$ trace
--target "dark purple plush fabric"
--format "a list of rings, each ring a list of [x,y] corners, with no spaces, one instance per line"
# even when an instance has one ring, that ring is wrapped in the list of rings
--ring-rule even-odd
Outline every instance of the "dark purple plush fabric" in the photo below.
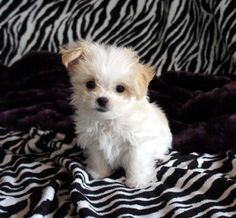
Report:
[[[230,149],[236,151],[236,80],[234,76],[220,76],[197,74],[193,74],[186,72],[167,72],[151,82],[149,94],[151,101],[156,102],[162,107],[168,116],[174,137],[174,148],[184,153],[193,152],[197,152],[220,153]],[[70,91],[70,85],[68,76],[66,70],[62,64],[60,59],[60,55],[46,52],[35,52],[29,54],[9,68],[2,66],[0,68],[0,126],[4,126],[11,129],[22,130],[28,129],[33,126],[43,129],[54,130],[58,132],[73,133],[73,125],[71,117],[73,110],[69,105]]]
[[[193,74],[185,72],[168,72],[160,77],[152,81],[150,88],[151,101],[157,101],[163,108],[166,112],[169,118],[172,131],[174,135],[174,148],[183,153],[196,152],[219,153],[224,152],[227,150],[232,150],[236,151],[236,85],[235,76],[231,75],[227,76],[220,76],[197,74]]]
[[[73,125],[71,119],[72,109],[69,104],[70,86],[68,75],[64,67],[61,62],[60,55],[46,52],[35,52],[27,55],[10,67],[8,68],[0,68],[3,69],[0,73],[0,91],[1,95],[0,100],[0,125],[8,127],[12,129],[23,130],[28,129],[33,126],[43,129],[50,129],[63,132],[73,131]]]

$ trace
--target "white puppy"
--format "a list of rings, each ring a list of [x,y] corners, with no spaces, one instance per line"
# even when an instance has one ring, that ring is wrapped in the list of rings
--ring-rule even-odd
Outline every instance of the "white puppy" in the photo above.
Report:
[[[110,175],[112,171],[122,166],[126,173],[126,184],[130,187],[143,187],[156,180],[155,169],[156,159],[163,159],[166,153],[171,146],[172,141],[172,137],[166,116],[157,105],[149,103],[148,99],[146,95],[148,84],[154,75],[153,68],[140,63],[137,55],[134,51],[130,49],[83,41],[81,41],[71,48],[63,48],[61,49],[63,63],[69,72],[73,89],[72,103],[76,110],[75,118],[76,130],[78,137],[78,144],[86,151],[87,157],[87,169],[93,178],[102,178]]]

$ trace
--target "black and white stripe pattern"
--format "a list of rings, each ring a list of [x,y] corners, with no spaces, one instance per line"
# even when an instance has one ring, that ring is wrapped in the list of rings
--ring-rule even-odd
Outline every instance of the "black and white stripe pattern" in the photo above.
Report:
[[[34,50],[46,50],[58,52],[59,46],[65,43],[71,43],[81,38],[85,39],[134,47],[138,52],[144,61],[156,66],[158,75],[168,70],[183,70],[193,72],[200,72],[208,74],[213,74],[236,73],[236,67],[234,61],[236,58],[236,10],[235,1],[231,0],[215,1],[184,0],[164,1],[159,0],[131,1],[120,0],[118,1],[109,1],[101,0],[95,1],[85,0],[35,1],[24,0],[20,1],[9,0],[11,1],[1,1],[0,10],[1,17],[0,24],[0,35],[1,41],[0,46],[1,60],[4,64],[8,65],[13,63],[29,51]]]
[[[152,186],[145,189],[129,189],[123,183],[125,176],[122,170],[115,172],[111,177],[99,180],[92,180],[84,169],[85,159],[82,152],[77,146],[72,134],[63,134],[51,131],[44,131],[32,127],[29,131],[21,132],[0,128],[0,217],[162,217],[236,217],[236,155],[231,151],[221,155],[213,155],[192,153],[184,156],[173,150],[165,163],[157,164],[156,173],[158,181]],[[27,53],[32,50],[46,50],[57,52],[60,45],[66,43],[71,43],[80,38],[109,43],[134,47],[145,62],[156,65],[158,75],[168,70],[181,70],[211,74],[232,74],[236,72],[236,21],[236,3],[232,0],[210,1],[190,0],[175,0],[171,1],[151,0],[140,1],[70,0],[52,1],[48,0],[34,1],[26,0],[18,1],[0,1],[0,61],[6,65],[10,65]]]
[[[33,128],[28,132],[19,132],[0,129],[0,144],[1,150],[0,171],[0,217],[31,217],[35,216],[40,217],[123,217],[212,217],[236,217],[236,155],[230,151],[224,155],[199,155],[195,153],[187,155],[182,155],[172,150],[170,157],[166,162],[157,165],[156,171],[158,181],[152,186],[145,189],[129,189],[123,183],[125,178],[122,170],[115,172],[111,177],[99,180],[92,180],[84,169],[84,157],[71,136],[48,131],[43,131]]]

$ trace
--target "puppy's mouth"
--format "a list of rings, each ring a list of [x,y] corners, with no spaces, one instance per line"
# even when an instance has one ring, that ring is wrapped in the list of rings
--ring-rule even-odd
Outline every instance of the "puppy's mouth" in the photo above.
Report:
[[[107,112],[109,110],[105,108],[96,108],[97,111],[102,112]]]

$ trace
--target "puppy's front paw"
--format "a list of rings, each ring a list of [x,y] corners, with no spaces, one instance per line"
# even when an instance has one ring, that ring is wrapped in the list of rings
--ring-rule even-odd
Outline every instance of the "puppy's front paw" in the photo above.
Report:
[[[89,174],[90,174],[93,179],[94,179],[103,178],[101,177],[103,176],[98,173],[89,168],[86,169]]]
[[[126,179],[125,184],[127,187],[134,188],[144,188],[150,186],[155,182],[153,181],[142,181],[131,179]]]
[[[108,170],[104,170],[96,171],[90,168],[86,168],[87,172],[90,174],[93,179],[98,179],[106,177],[110,175],[112,173]]]

